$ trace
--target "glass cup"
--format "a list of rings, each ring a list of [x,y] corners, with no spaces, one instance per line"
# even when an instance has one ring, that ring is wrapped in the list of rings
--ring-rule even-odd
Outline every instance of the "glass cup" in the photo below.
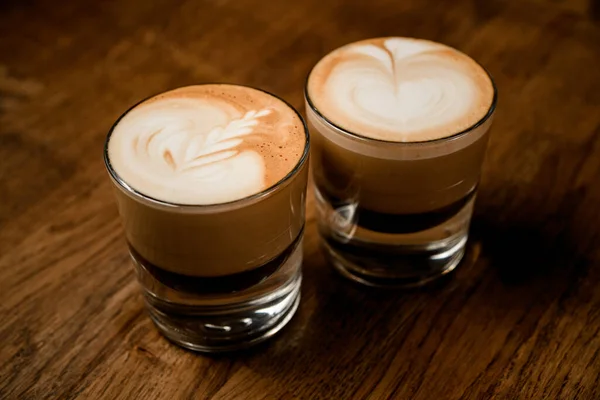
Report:
[[[205,352],[229,351],[247,347],[267,339],[283,328],[293,315],[298,306],[300,295],[302,251],[309,149],[308,131],[304,125],[306,140],[302,155],[293,170],[275,185],[261,192],[239,200],[215,205],[180,205],[157,200],[138,192],[127,184],[112,167],[108,152],[108,142],[117,121],[107,136],[103,159],[115,189],[116,198],[131,256],[150,316],[160,331],[170,340],[189,349]]]
[[[370,286],[401,287],[419,286],[450,272],[458,265],[464,254],[478,184],[497,98],[495,86],[493,102],[486,115],[474,125],[449,137],[421,142],[394,142],[370,138],[360,132],[351,132],[332,123],[322,111],[317,109],[310,98],[307,81],[305,89],[306,114],[312,141],[312,162],[319,231],[326,254],[333,265],[341,274],[353,280]]]

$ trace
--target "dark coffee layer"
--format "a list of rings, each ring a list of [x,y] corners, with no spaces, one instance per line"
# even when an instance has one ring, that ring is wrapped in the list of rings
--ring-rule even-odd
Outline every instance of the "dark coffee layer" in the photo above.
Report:
[[[394,234],[403,234],[419,232],[436,227],[456,215],[468,202],[472,200],[476,192],[475,188],[464,197],[444,207],[424,213],[408,214],[396,214],[376,212],[359,206],[355,209],[354,220],[361,227],[376,232]],[[334,209],[338,209],[347,205],[348,203],[327,195],[326,193],[321,192],[321,194],[331,205]]]
[[[133,246],[129,246],[132,255],[141,267],[143,268],[156,279],[164,285],[176,291],[197,294],[220,294],[237,292],[252,287],[265,280],[280,268],[290,256],[299,244],[302,236],[302,229],[295,240],[281,253],[273,259],[268,262],[253,269],[230,275],[219,277],[203,277],[184,275],[168,271],[153,264],[146,260],[137,252]]]

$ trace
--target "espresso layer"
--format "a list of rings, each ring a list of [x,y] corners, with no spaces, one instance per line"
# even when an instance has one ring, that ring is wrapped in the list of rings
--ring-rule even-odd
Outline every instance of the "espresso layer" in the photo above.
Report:
[[[280,181],[293,170],[302,156],[306,140],[303,124],[296,112],[281,100],[264,92],[243,86],[213,84],[186,87],[167,92],[144,101],[128,112],[114,127],[108,143],[109,162],[116,173],[128,186],[150,197],[170,203],[200,205],[224,203],[244,198],[265,190]]]
[[[440,225],[454,216],[464,208],[474,197],[476,190],[474,189],[464,197],[444,207],[426,212],[414,214],[393,214],[374,211],[357,205],[353,211],[353,218],[358,226],[373,231],[381,233],[398,234],[414,233],[433,228]],[[345,203],[339,199],[334,198],[322,193],[321,194],[331,205],[334,209],[345,206]]]
[[[219,277],[207,276],[208,277],[186,275],[175,273],[155,265],[142,257],[131,244],[129,245],[131,253],[138,263],[142,267],[156,279],[163,284],[174,290],[182,292],[198,294],[220,294],[237,292],[251,287],[263,281],[276,272],[287,260],[299,244],[302,234],[302,230],[293,242],[277,256],[264,264],[249,270]],[[198,260],[199,264],[203,261]]]
[[[307,91],[310,101],[321,114],[335,125],[359,135],[375,139],[398,142],[420,142],[448,137],[472,127],[485,117],[492,106],[494,95],[493,85],[486,71],[472,59],[457,50],[441,44],[424,40],[393,37],[366,40],[350,44],[335,50],[320,60],[309,76]]]

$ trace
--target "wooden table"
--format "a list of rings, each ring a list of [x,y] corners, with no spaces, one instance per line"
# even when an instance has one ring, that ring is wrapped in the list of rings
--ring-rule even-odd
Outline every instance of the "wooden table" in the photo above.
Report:
[[[339,399],[600,399],[600,3],[577,0],[468,0],[308,1],[226,0],[28,1],[4,0],[0,6],[0,399],[84,398]],[[474,56],[492,72],[500,91],[500,101],[484,171],[467,257],[454,277],[425,289],[406,292],[366,290],[339,278],[326,264],[318,247],[312,198],[309,205],[301,308],[288,327],[269,343],[239,354],[209,357],[182,350],[160,336],[143,309],[101,155],[104,138],[112,122],[133,103],[152,94],[186,84],[223,81],[253,85],[274,92],[301,109],[303,82],[310,67],[329,50],[353,40],[384,35],[416,36],[448,43]]]

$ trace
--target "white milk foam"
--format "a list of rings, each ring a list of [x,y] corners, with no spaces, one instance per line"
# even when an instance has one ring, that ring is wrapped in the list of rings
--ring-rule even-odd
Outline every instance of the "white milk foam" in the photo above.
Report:
[[[335,125],[359,135],[376,139],[397,142],[421,142],[451,136],[475,125],[488,113],[493,101],[494,91],[492,82],[485,70],[469,57],[454,49],[441,44],[424,40],[404,38],[380,38],[353,43],[333,51],[322,59],[311,72],[308,83],[308,96],[318,111]]]
[[[126,114],[115,126],[109,139],[108,152],[111,166],[125,183],[141,193],[156,199],[172,203],[202,205],[223,203],[240,199],[261,192],[274,184],[292,170],[299,158],[305,140],[301,131],[303,125],[296,113],[280,100],[261,91],[249,88],[230,85],[202,85],[179,89],[159,95],[140,104]],[[273,148],[284,149],[287,163],[267,165],[266,157],[273,157]]]

